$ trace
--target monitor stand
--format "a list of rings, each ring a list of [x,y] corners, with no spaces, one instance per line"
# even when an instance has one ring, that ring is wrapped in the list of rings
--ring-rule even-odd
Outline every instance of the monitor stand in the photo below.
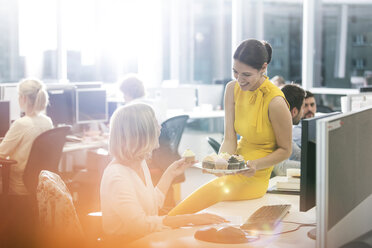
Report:
[[[314,228],[307,232],[308,237],[314,240],[316,240],[316,228]]]

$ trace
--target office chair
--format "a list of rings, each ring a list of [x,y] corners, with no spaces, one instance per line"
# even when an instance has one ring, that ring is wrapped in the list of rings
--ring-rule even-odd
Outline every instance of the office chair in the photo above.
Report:
[[[171,164],[175,161],[181,158],[178,152],[178,148],[186,125],[189,118],[189,115],[179,115],[171,118],[163,122],[161,126],[161,131],[159,139],[159,148],[153,151],[152,157],[148,162],[149,167],[153,183],[156,185],[163,173],[168,167]],[[169,205],[174,206],[175,204],[172,196],[172,188],[170,188],[165,201],[165,206],[169,204]],[[172,183],[179,183],[185,180],[185,175],[179,175]]]
[[[72,245],[76,247],[83,245],[85,241],[84,238],[84,234],[72,200],[72,197],[63,180],[56,174],[46,170],[42,170],[38,177],[38,183],[36,191],[37,201],[39,212],[39,219],[42,242],[46,247],[50,246],[50,247],[62,244],[67,247]]]
[[[217,141],[211,137],[207,137],[207,140],[210,146],[212,147],[216,154],[220,153],[219,152],[219,151],[221,144]]]
[[[24,183],[26,187],[30,194],[35,194],[36,189],[38,181],[38,176],[41,170],[46,169],[51,171],[58,172],[58,167],[60,159],[62,155],[62,151],[66,140],[66,136],[72,127],[68,126],[65,126],[52,129],[44,132],[38,136],[36,138],[33,142],[27,162],[25,168],[23,176]],[[3,195],[7,195],[9,187],[9,171],[7,171],[11,165],[17,163],[16,161],[12,160],[5,159],[1,159],[0,164],[5,166],[3,167],[7,169],[3,175],[3,179],[2,183],[3,189]]]
[[[46,131],[41,134],[34,140],[27,163],[24,172],[23,177],[24,183],[27,189],[30,194],[35,194],[41,170],[46,170],[58,173],[58,166],[61,158],[64,145],[66,140],[66,135],[71,131],[71,126],[62,126],[64,127],[59,127]]]
[[[333,109],[327,106],[323,105],[317,105],[317,112],[324,113],[330,113],[335,112]]]
[[[39,174],[41,170],[46,169],[57,172],[59,163],[61,157],[66,135],[70,130],[71,126],[65,126],[48,130],[37,136],[33,142],[23,176],[24,183],[30,195],[8,195],[9,183],[9,172],[7,175],[7,179],[2,181],[4,190],[2,196],[1,209],[0,214],[3,215],[3,223],[6,229],[6,235],[11,236],[17,235],[20,231],[31,237],[37,223],[37,215],[36,186],[37,188]]]

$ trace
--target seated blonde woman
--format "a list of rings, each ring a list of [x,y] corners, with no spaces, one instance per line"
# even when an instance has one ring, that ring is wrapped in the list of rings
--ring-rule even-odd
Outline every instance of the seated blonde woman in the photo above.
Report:
[[[37,79],[28,78],[21,81],[18,85],[18,89],[19,97],[18,101],[21,109],[26,114],[21,118],[17,119],[11,126],[0,145],[0,157],[4,158],[9,157],[18,163],[10,167],[9,190],[9,194],[23,195],[27,195],[28,192],[23,182],[23,174],[33,142],[37,136],[53,127],[51,119],[44,114],[48,101],[48,95],[45,89],[44,83]],[[0,193],[2,191],[1,171],[0,174]]]
[[[162,207],[165,196],[173,179],[177,176],[184,172],[184,170],[192,165],[192,163],[186,163],[184,159],[180,159],[169,166],[155,187],[154,188],[146,162],[146,158],[150,156],[152,151],[159,146],[160,127],[155,117],[154,112],[150,106],[142,103],[136,103],[123,106],[115,111],[111,119],[110,128],[110,132],[109,149],[114,158],[105,170],[102,179],[100,192],[104,231],[109,237],[118,238],[123,241],[130,241],[144,236],[152,232],[159,231],[169,228],[175,228],[191,224],[201,225],[206,224],[215,224],[224,222],[224,218],[211,214],[192,214],[173,216],[158,216],[158,210]]]

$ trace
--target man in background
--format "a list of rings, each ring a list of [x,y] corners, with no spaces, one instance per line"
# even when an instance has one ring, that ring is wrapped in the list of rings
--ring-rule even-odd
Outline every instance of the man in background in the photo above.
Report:
[[[304,110],[304,114],[302,119],[313,118],[315,115],[317,110],[316,101],[314,95],[314,94],[309,91],[306,91],[305,101]],[[293,136],[293,140],[297,145],[297,146],[301,148],[301,136],[302,128],[302,124],[300,121],[299,125],[293,126],[292,134]]]
[[[314,117],[317,110],[316,101],[314,96],[310,91],[306,91],[305,104],[304,112],[304,116],[303,119],[312,118]]]
[[[150,105],[153,109],[155,113],[156,118],[159,124],[160,124],[166,120],[166,104],[160,99],[146,98],[145,93],[145,89],[143,81],[135,74],[127,74],[120,82],[120,89],[123,95],[124,100],[125,104],[132,103],[144,103]]]
[[[133,101],[133,100],[143,98],[145,95],[145,90],[143,82],[134,74],[127,74],[122,80],[120,84],[120,89],[123,95],[125,103],[127,103]]]
[[[274,76],[272,79],[271,77],[271,82],[279,88],[283,87],[285,85],[285,81],[283,77],[279,75]]]
[[[298,125],[302,118],[304,113],[305,99],[305,91],[299,86],[295,84],[288,84],[281,88],[290,106],[290,110],[292,117],[292,122],[294,126]],[[285,160],[278,164],[274,166],[273,170],[276,176],[285,176],[288,168],[300,168],[301,153],[301,149],[297,145],[296,143],[292,141],[292,153],[289,159]]]

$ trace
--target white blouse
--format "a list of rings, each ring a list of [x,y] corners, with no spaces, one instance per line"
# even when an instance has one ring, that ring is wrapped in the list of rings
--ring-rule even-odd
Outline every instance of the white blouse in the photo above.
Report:
[[[163,217],[158,216],[158,210],[163,205],[165,196],[158,188],[153,186],[149,170],[144,160],[141,165],[144,174],[146,185],[144,183],[134,170],[127,166],[119,164],[112,164],[108,165],[104,172],[101,183],[100,194],[104,233],[112,235],[122,235],[129,239],[136,239],[155,231],[159,231],[166,228],[162,223]]]

